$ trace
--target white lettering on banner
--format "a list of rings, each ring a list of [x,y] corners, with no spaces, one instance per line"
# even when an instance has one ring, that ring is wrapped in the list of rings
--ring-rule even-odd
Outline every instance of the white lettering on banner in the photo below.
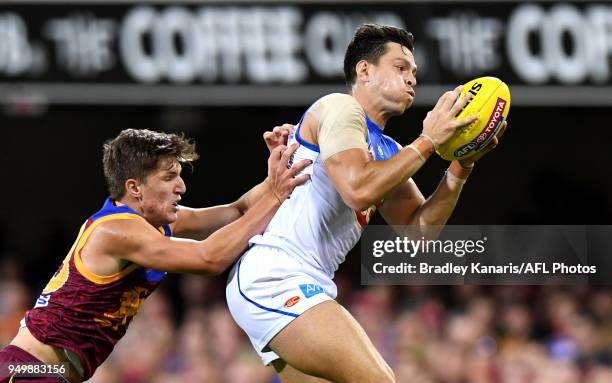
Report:
[[[127,70],[136,80],[147,82],[154,82],[159,80],[160,76],[160,72],[158,66],[153,57],[155,53],[149,54],[145,49],[143,40],[148,33],[152,40],[151,33],[155,19],[156,13],[154,9],[149,7],[137,7],[130,11],[123,22],[120,34],[120,55],[123,60]]]
[[[106,79],[128,76],[127,82],[156,84],[161,82],[182,84],[201,83],[218,85],[231,84],[251,85],[270,84],[287,85],[322,82],[342,82],[344,52],[356,26],[364,22],[373,22],[404,27],[404,22],[397,11],[367,11],[312,9],[306,10],[294,5],[281,6],[245,5],[191,6],[170,4],[166,6],[132,6],[123,8],[124,16],[120,21],[110,17],[97,17],[93,11],[76,11],[64,16],[42,16],[45,21],[27,24],[28,18],[12,11],[0,12],[0,75],[11,78],[43,79],[72,77],[67,82],[85,78],[95,79],[106,72],[113,74]],[[566,85],[581,84],[609,84],[612,78],[612,6],[604,4],[548,4],[518,3],[510,11],[507,26],[500,17],[482,16],[464,6],[446,16],[429,17],[414,24],[417,41],[424,45],[415,49],[422,84],[436,86],[437,82],[507,71],[501,74],[518,83]],[[428,69],[435,72],[441,67],[449,71],[449,76],[426,73]],[[438,54],[430,48],[432,38]]]
[[[328,77],[337,76],[343,73],[343,60],[345,51],[351,35],[352,31],[347,31],[347,24],[342,22],[339,16],[329,12],[320,12],[312,18],[306,27],[305,34],[305,53],[315,72],[324,77]]]
[[[357,13],[347,14],[328,12],[317,12],[306,24],[304,35],[305,42],[304,47],[306,57],[317,75],[326,78],[343,77],[343,63],[346,47],[351,39],[357,27],[365,22],[371,22],[404,28],[404,22],[398,15],[387,12],[365,14]]]
[[[130,75],[139,81],[153,83],[165,79],[175,82],[188,82],[200,79],[207,82],[219,81],[233,83],[245,80],[254,83],[298,83],[307,80],[309,63],[317,75],[326,78],[341,78],[344,51],[357,25],[367,21],[403,26],[401,18],[393,13],[349,14],[318,12],[303,26],[303,15],[298,7],[202,7],[196,12],[177,6],[158,11],[151,7],[141,6],[130,10],[124,20],[120,35],[121,56]],[[303,50],[307,61],[298,56]],[[145,41],[150,41],[150,49],[146,49]]]
[[[35,74],[40,72],[46,67],[46,58],[41,45],[28,42],[28,33],[26,24],[19,15],[12,13],[4,13],[0,15],[0,72],[10,76],[17,76],[27,74]]]
[[[526,4],[517,7],[510,17],[506,35],[506,44],[510,63],[520,78],[529,83],[544,83],[553,79],[565,84],[575,84],[585,81],[588,77],[598,84],[610,81],[610,70],[609,59],[612,52],[612,8],[601,5],[588,6],[584,12],[580,12],[575,6],[568,4],[556,4],[547,11],[539,5]],[[533,35],[538,41],[539,49],[535,51],[529,44]]]
[[[457,13],[445,18],[434,18],[426,23],[426,31],[430,36],[439,41],[440,59],[442,66],[462,75],[475,75],[484,73],[498,68],[502,60],[499,42],[503,32],[503,24],[495,18],[481,17],[471,12]]]
[[[143,82],[156,82],[164,78],[174,82],[187,82],[199,78],[205,81],[220,80],[234,84],[244,78],[253,83],[285,82],[294,83],[305,80],[307,76],[307,67],[296,55],[303,45],[298,29],[302,22],[302,16],[298,8],[286,7],[267,8],[257,7],[202,8],[195,14],[183,7],[171,7],[158,12],[150,7],[138,7],[129,11],[125,19],[120,37],[122,58],[130,75]],[[147,37],[151,40],[151,52],[146,52],[144,42]],[[180,41],[181,50],[177,45],[175,40]]]
[[[67,18],[53,19],[46,24],[44,29],[47,37],[56,42],[56,55],[59,67],[64,68],[73,74],[79,76],[91,76],[107,70],[111,69],[115,62],[115,58],[111,46],[115,36],[115,21],[108,19],[96,19],[93,15],[87,13],[83,14],[76,14]]]

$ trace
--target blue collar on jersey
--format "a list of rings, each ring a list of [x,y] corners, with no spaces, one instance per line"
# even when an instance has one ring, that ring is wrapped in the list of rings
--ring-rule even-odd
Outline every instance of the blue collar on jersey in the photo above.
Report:
[[[370,153],[374,156],[375,160],[384,160],[389,158],[396,154],[399,150],[399,146],[397,142],[391,138],[383,134],[383,129],[380,127],[366,116],[366,122],[368,133],[366,140]]]
[[[94,221],[105,216],[113,214],[126,213],[134,214],[139,216],[143,216],[126,205],[121,205],[119,206],[115,205],[113,200],[109,196],[105,201],[104,205],[100,210],[90,217],[91,220]],[[171,236],[171,231],[169,225],[165,224],[163,226],[165,236]]]

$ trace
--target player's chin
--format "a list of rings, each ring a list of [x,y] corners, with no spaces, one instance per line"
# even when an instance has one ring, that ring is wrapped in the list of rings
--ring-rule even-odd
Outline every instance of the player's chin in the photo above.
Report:
[[[411,96],[410,99],[406,102],[404,107],[403,110],[404,111],[411,107],[413,103],[413,99]]]
[[[403,100],[402,100],[404,104],[404,110],[408,109],[411,105],[412,106],[414,99],[414,93],[411,93],[413,94],[407,92],[404,96]]]
[[[171,224],[177,221],[178,217],[178,214],[174,213],[167,215],[165,220],[166,222],[166,224]]]
[[[412,104],[412,99],[408,100],[410,101],[404,100],[398,102],[391,112],[392,115],[402,115]]]
[[[167,224],[174,223],[178,218],[178,210],[177,208],[173,206],[167,213],[166,216],[166,221],[169,223]]]

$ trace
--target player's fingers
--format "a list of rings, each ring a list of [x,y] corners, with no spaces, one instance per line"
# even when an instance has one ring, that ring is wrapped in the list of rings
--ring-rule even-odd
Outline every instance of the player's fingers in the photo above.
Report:
[[[268,160],[268,175],[274,175],[274,177],[278,177],[279,171],[279,166],[281,158],[282,153],[287,147],[283,145],[279,145],[274,148],[270,150],[270,154]]]
[[[496,148],[499,142],[497,138],[498,137],[494,137],[489,144],[478,153],[478,158],[480,158],[491,151]]]
[[[471,93],[468,93],[462,97],[452,106],[450,114],[454,116],[456,115],[469,103],[473,96]]]
[[[457,101],[463,87],[462,85],[461,85],[457,87],[451,92],[447,92],[448,94],[443,104],[444,111],[445,110],[450,110]]]
[[[281,164],[286,167],[288,166],[289,160],[290,158],[300,145],[297,143],[295,143],[290,146],[282,153],[281,160]]]
[[[438,109],[442,108],[447,98],[452,97],[452,91],[447,91],[441,96],[440,97],[437,102],[433,109]]]
[[[284,123],[281,127],[284,132],[290,133],[294,133],[295,129],[295,125],[290,124],[286,123]]]
[[[495,148],[499,143],[499,141],[498,137],[495,137],[495,135],[489,144],[490,147],[491,145],[491,149]]]
[[[286,151],[287,147],[284,145],[278,145],[278,146],[274,148],[271,152],[270,156],[273,160],[277,160],[281,159],[283,153]]]
[[[303,160],[296,164],[294,164],[288,172],[289,176],[294,177],[311,164],[312,164],[312,160]]]
[[[478,115],[473,115],[461,119],[459,120],[455,120],[450,123],[453,128],[457,128],[465,126],[470,124],[477,120]]]
[[[304,174],[297,177],[293,178],[291,182],[291,186],[296,187],[294,186],[300,185],[304,183],[310,179],[310,175],[306,174]]]
[[[280,137],[282,135],[283,129],[281,126],[278,126],[274,128],[273,131],[275,137]]]
[[[505,133],[507,126],[507,121],[504,121],[499,131],[496,135],[497,138],[499,139]]]
[[[269,131],[267,131],[263,133],[263,138],[266,142],[270,142],[271,141],[273,136],[274,136],[274,133]]]

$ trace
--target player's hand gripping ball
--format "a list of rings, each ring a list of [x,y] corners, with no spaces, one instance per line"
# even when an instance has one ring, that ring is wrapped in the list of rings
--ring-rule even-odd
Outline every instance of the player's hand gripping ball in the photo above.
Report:
[[[437,153],[443,158],[450,161],[466,159],[476,154],[481,150],[485,148],[500,130],[503,123],[507,118],[511,101],[509,88],[503,81],[494,77],[481,77],[468,82],[463,87],[460,98],[469,93],[473,95],[472,99],[454,118],[461,119],[467,116],[477,115],[477,119],[470,124],[458,130],[452,138],[438,148]]]

